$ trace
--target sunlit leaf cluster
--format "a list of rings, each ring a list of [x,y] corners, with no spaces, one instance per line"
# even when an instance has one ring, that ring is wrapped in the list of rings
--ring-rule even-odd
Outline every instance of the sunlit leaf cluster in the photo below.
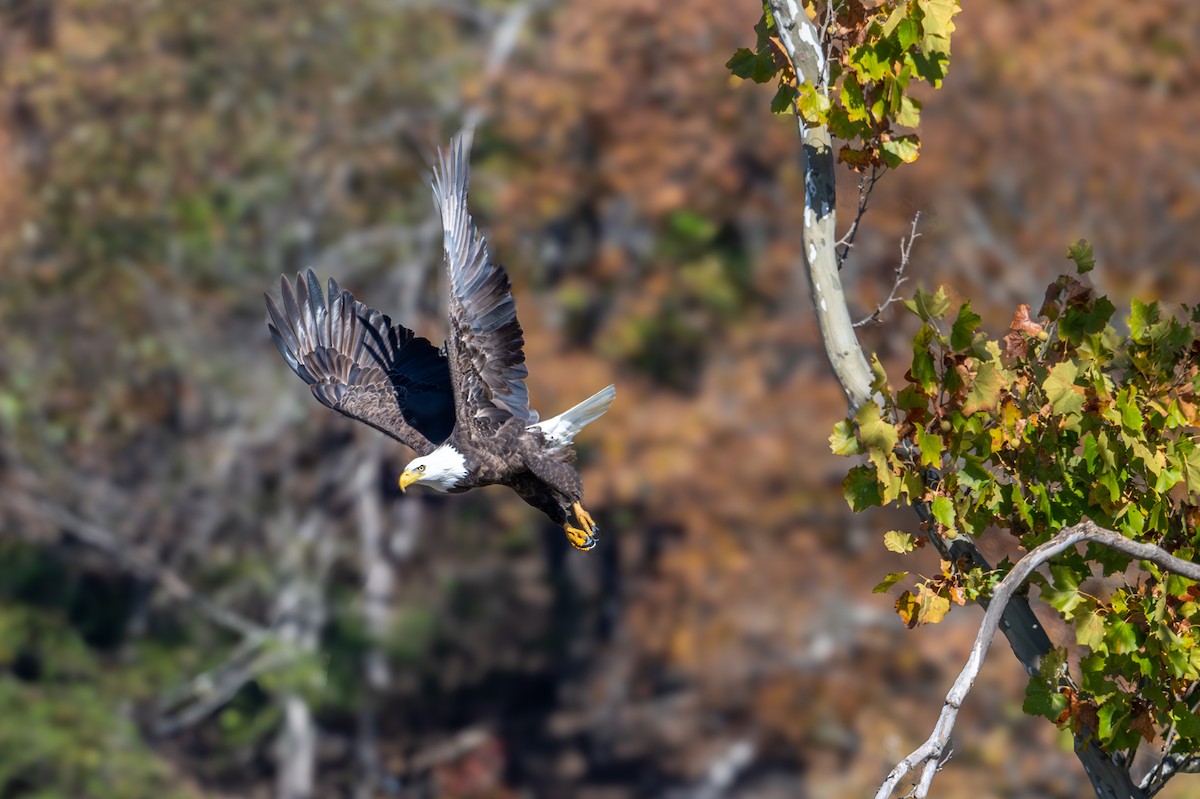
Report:
[[[778,82],[771,109],[778,114],[794,110],[808,125],[829,127],[831,133],[847,143],[839,151],[839,159],[854,169],[885,166],[894,167],[917,160],[921,146],[918,135],[897,130],[917,128],[922,104],[909,92],[916,79],[938,88],[948,69],[953,19],[960,9],[958,0],[889,0],[868,6],[859,0],[806,0],[804,10],[820,32],[825,70],[819,81],[800,80],[779,43],[772,11],[764,4],[764,14],[755,28],[757,39],[755,49],[740,48],[726,64],[735,76],[761,83]]]
[[[830,445],[836,453],[866,456],[866,462],[851,469],[844,482],[845,496],[854,510],[892,503],[921,504],[941,537],[978,536],[989,528],[1005,528],[1027,551],[1085,518],[1185,559],[1194,559],[1200,508],[1200,309],[1169,310],[1158,303],[1134,301],[1127,320],[1113,322],[1114,305],[1074,275],[1056,279],[1035,316],[1026,305],[1019,306],[1005,335],[996,340],[979,331],[981,319],[966,302],[955,308],[945,290],[918,293],[907,305],[922,323],[913,339],[911,365],[896,391],[877,367],[875,387],[883,404],[870,404],[836,427]],[[1046,664],[1031,684],[1025,709],[1068,725],[1096,730],[1105,745],[1125,748],[1173,728],[1177,749],[1195,751],[1200,745],[1194,704],[1200,675],[1200,585],[1093,544],[1084,551],[1068,551],[1033,579],[1042,597],[1074,628],[1076,642],[1083,646],[1078,694],[1060,686],[1055,664]],[[987,593],[992,575],[945,567],[943,574],[902,593],[896,609],[908,625],[939,621],[951,607]],[[918,534],[888,533],[886,547],[900,554],[924,545],[930,530]],[[1081,276],[1095,265],[1090,246],[1080,241],[1068,253]],[[890,574],[880,591],[904,578]]]

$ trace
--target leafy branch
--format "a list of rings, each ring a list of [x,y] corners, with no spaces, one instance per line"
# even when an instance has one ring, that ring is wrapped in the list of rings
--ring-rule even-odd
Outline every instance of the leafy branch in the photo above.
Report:
[[[1090,521],[1086,521],[1063,530],[1019,560],[991,592],[991,601],[964,666],[947,695],[941,713],[929,738],[892,769],[876,793],[876,799],[887,799],[905,776],[917,768],[921,768],[921,776],[910,796],[921,799],[927,796],[933,779],[939,769],[947,750],[958,712],[976,679],[1010,601],[1016,593],[1038,568],[1081,543],[1096,543],[1133,558],[1153,563],[1163,570],[1200,582],[1200,565],[1174,556],[1157,546],[1133,541],[1116,532],[1100,528]]]

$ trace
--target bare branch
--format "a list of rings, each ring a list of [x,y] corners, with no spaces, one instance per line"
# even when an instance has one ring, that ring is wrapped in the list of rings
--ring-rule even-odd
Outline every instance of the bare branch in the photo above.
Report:
[[[875,310],[871,315],[853,324],[855,328],[861,327],[878,320],[886,308],[898,299],[897,294],[900,286],[906,279],[904,273],[910,259],[911,249],[915,239],[920,236],[916,229],[921,215],[918,211],[914,216],[911,227],[910,234],[907,240],[902,238],[900,245],[901,259],[895,271],[894,281],[888,296]]]
[[[1146,792],[1146,797],[1151,797],[1157,794],[1174,775],[1182,773],[1200,773],[1200,756],[1176,754],[1165,756],[1152,773],[1143,782],[1142,787]]]
[[[839,250],[837,256],[838,269],[840,270],[853,245],[862,219],[867,211],[870,197],[876,184],[881,177],[883,173],[878,167],[873,165],[869,174],[865,172],[860,179],[858,189],[859,195],[857,208],[855,217],[847,231],[837,243]]]
[[[958,711],[977,677],[985,656],[998,630],[1009,601],[1033,572],[1056,556],[1082,542],[1095,542],[1138,559],[1151,562],[1164,569],[1194,580],[1200,580],[1200,565],[1175,557],[1159,547],[1134,541],[1113,531],[1100,528],[1089,520],[1062,531],[1049,541],[1034,549],[1016,563],[1011,571],[996,586],[992,593],[989,605],[965,665],[946,696],[943,708],[933,732],[924,743],[901,761],[889,774],[875,795],[877,799],[887,799],[905,775],[919,766],[922,770],[921,778],[911,795],[917,799],[924,799],[946,751]]]

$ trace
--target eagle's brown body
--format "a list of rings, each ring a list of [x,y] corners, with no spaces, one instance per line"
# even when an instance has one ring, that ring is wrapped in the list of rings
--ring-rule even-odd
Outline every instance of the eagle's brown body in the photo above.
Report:
[[[435,198],[441,211],[450,293],[449,311],[450,333],[442,350],[359,301],[331,280],[325,293],[312,272],[296,276],[295,287],[282,279],[282,309],[268,296],[272,336],[283,357],[323,404],[394,437],[419,453],[401,477],[401,487],[422,482],[440,491],[456,493],[484,485],[505,484],[565,529],[572,544],[585,549],[594,545],[595,524],[582,506],[582,483],[572,463],[574,433],[606,411],[614,394],[611,386],[563,414],[541,423],[528,403],[522,332],[504,268],[489,259],[485,240],[477,232],[467,209],[468,168],[465,148],[459,140],[442,159],[435,181]]]

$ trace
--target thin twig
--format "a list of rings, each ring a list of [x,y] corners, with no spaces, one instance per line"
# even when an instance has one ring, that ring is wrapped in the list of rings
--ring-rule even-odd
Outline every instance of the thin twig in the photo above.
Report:
[[[835,37],[830,34],[831,27],[836,19],[836,12],[842,4],[836,0],[829,0],[826,5],[826,13],[820,33],[826,44],[825,55],[820,76],[820,82],[816,89],[821,90],[826,90],[828,86],[829,66],[832,60],[835,43]]]
[[[877,799],[887,799],[902,779],[912,770],[922,767],[922,775],[912,795],[917,799],[926,797],[933,778],[943,760],[959,709],[977,677],[985,656],[997,632],[1006,607],[1013,596],[1035,570],[1059,554],[1083,542],[1095,542],[1137,559],[1151,562],[1168,571],[1200,582],[1200,565],[1175,557],[1159,547],[1134,541],[1113,531],[1100,528],[1089,520],[1061,531],[1049,541],[1034,549],[1016,563],[1010,572],[995,587],[982,623],[965,665],[947,695],[941,713],[932,733],[926,741],[893,768],[875,795]]]
[[[862,175],[859,182],[856,215],[847,231],[836,243],[837,260],[839,272],[851,249],[863,218],[868,208],[870,196],[876,184],[885,172],[877,166],[873,165],[870,172]]]
[[[888,296],[875,310],[871,315],[853,324],[855,328],[862,327],[879,319],[886,308],[898,299],[898,291],[900,286],[906,279],[904,273],[910,259],[911,248],[915,239],[921,235],[917,231],[917,226],[921,215],[919,211],[914,215],[908,239],[902,239],[900,247],[901,259],[895,271],[894,281]]]

